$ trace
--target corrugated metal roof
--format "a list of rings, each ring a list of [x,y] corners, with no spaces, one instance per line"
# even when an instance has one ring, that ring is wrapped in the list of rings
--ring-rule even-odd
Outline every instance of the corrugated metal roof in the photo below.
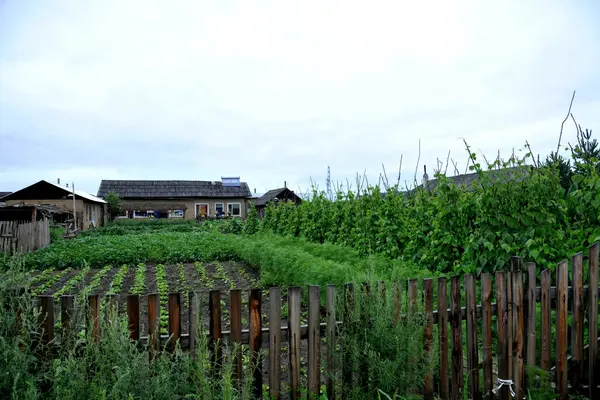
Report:
[[[102,203],[107,203],[102,199],[100,198],[87,193],[77,189],[74,190],[75,194],[75,197],[81,197],[91,201]],[[50,182],[46,181],[43,181],[61,189],[62,189],[68,192],[73,193],[73,189]]]

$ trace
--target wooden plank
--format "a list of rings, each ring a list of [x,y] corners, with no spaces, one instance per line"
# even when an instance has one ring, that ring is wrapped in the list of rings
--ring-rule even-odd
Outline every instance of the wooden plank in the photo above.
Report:
[[[308,303],[308,326],[309,330],[308,345],[308,397],[311,398],[320,396],[320,353],[319,355],[320,341],[319,325],[320,319],[320,287],[315,285],[309,286]]]
[[[74,315],[74,306],[75,300],[74,296],[70,295],[64,295],[60,297],[61,315],[61,323],[62,339],[63,343],[69,338],[74,337],[74,333],[73,328],[71,325],[71,321]]]
[[[541,302],[541,344],[540,367],[546,371],[550,371],[551,365],[551,345],[552,341],[551,328],[551,302],[550,297],[551,275],[551,269],[547,269],[541,272],[541,296],[540,294]]]
[[[354,293],[354,286],[350,283],[344,284],[344,303],[343,328],[342,328],[347,335],[351,333],[354,328],[354,308],[355,304]],[[347,350],[343,346],[342,351],[342,398],[347,398],[353,386],[353,379],[354,381],[353,373],[354,367],[352,358]]]
[[[363,300],[360,305],[360,317],[359,325],[365,327],[369,322],[369,318],[368,309],[375,303],[376,299],[371,297],[371,289],[369,283],[362,283],[362,290]],[[358,376],[358,385],[365,391],[369,391],[369,366],[367,357],[359,357]],[[359,348],[363,348],[367,345],[364,339],[364,335],[357,336]]]
[[[149,294],[148,297],[148,332],[150,344],[150,349],[149,356],[152,360],[160,350],[160,300],[159,294]]]
[[[418,311],[418,280],[416,279],[410,279],[409,282],[408,292],[409,306],[409,313],[414,313]]]
[[[233,345],[232,351],[234,352],[233,359],[232,373],[234,380],[240,389],[243,368],[242,347],[242,335],[241,312],[241,291],[238,289],[234,289],[230,291],[230,309],[231,331],[231,338]]]
[[[54,337],[54,327],[55,323],[54,310],[54,300],[53,296],[49,295],[44,295],[39,297],[41,308],[40,318],[41,334],[41,343],[47,346],[53,341]]]
[[[523,335],[524,329],[523,294],[523,274],[518,270],[513,273],[513,307],[514,325],[513,329],[514,335],[513,353],[514,351],[513,360],[514,364],[513,368],[513,372],[515,388],[516,398],[520,399],[524,398],[526,393],[525,388],[524,352],[524,339]]]
[[[90,326],[93,339],[97,342],[100,340],[100,302],[99,295],[95,294],[97,295],[92,295],[88,296],[88,301],[90,309],[90,315],[89,313],[90,320],[90,324],[87,326]]]
[[[466,299],[467,319],[466,323],[467,337],[467,364],[468,392],[469,398],[478,400],[480,396],[479,383],[478,341],[477,340],[477,322],[475,314],[476,300],[476,290],[474,276],[468,273],[465,277],[465,289]]]
[[[253,368],[253,393],[255,398],[261,398],[262,394],[262,363],[260,359],[260,352],[262,345],[262,338],[261,331],[262,327],[261,306],[261,293],[259,289],[251,289],[249,296],[249,312],[250,348],[250,363]]]
[[[463,381],[463,358],[462,335],[462,329],[461,306],[460,284],[459,277],[456,276],[451,279],[451,313],[450,317],[452,328],[452,377],[451,394],[453,400],[457,400],[462,397]]]
[[[493,388],[493,358],[492,321],[491,298],[492,294],[491,277],[490,273],[484,273],[481,275],[482,307],[482,332],[483,354],[483,377],[484,385],[483,398],[491,398],[491,392]]]
[[[131,294],[127,296],[127,305],[128,325],[130,334],[130,338],[135,341],[138,341],[140,337],[140,318],[139,295],[135,294]]]
[[[296,399],[300,398],[300,313],[301,315],[300,302],[301,288],[296,286],[288,288],[288,331],[289,337],[288,341],[289,355],[289,365],[290,395],[292,399]]]
[[[209,349],[211,353],[211,362],[213,363],[215,376],[217,376],[222,366],[223,355],[222,342],[221,311],[221,306],[220,302],[221,298],[219,290],[211,290],[209,293]]]
[[[557,391],[561,399],[565,400],[568,398],[567,377],[567,329],[568,307],[567,287],[568,281],[568,265],[566,260],[560,263],[557,268],[557,279],[556,277],[558,292],[557,306],[556,345],[556,377]]]
[[[596,340],[589,340],[588,368],[589,374],[588,382],[590,399],[596,399],[600,398],[600,391],[598,388],[598,382],[600,382],[600,368],[598,368],[598,346]],[[593,338],[598,338],[598,299],[599,301],[598,291],[594,290],[590,290],[587,303],[588,319],[588,337]],[[594,288],[598,287],[599,251],[600,245],[596,243],[588,248],[589,257],[588,274],[588,282],[589,288]]]
[[[336,374],[335,360],[334,356],[337,342],[336,335],[336,325],[337,325],[335,309],[336,301],[336,285],[328,285],[326,291],[326,298],[327,340],[326,378],[327,400],[335,400],[335,372]]]
[[[402,286],[399,282],[395,282],[393,285],[394,304],[393,321],[395,324],[398,321],[401,313],[402,293]]]
[[[424,345],[426,353],[431,353],[433,344],[433,279],[424,279],[422,282],[424,303],[427,320],[424,330]],[[424,389],[424,399],[429,400],[433,399],[434,391],[433,374],[433,370],[429,370],[425,378]]]
[[[281,365],[281,288],[269,288],[269,366],[268,370],[269,378],[269,392],[271,399],[280,400]]]
[[[526,341],[526,363],[531,366],[536,365],[536,348],[537,336],[536,327],[537,323],[536,306],[536,289],[537,281],[536,277],[537,273],[537,267],[535,263],[526,263],[527,273],[527,306],[526,313],[527,319],[525,343]]]
[[[571,355],[572,381],[571,385],[572,389],[576,394],[579,390],[584,380],[583,372],[583,332],[584,315],[583,300],[583,255],[581,252],[576,254],[572,258],[572,279],[573,293],[572,320],[571,343]]]
[[[196,354],[196,340],[198,333],[198,314],[197,312],[199,308],[199,296],[197,296],[195,292],[191,291],[188,293],[189,307],[188,311],[189,341],[188,339],[189,347],[189,351],[192,358],[195,358]],[[233,327],[233,321],[232,324]]]
[[[168,307],[169,311],[168,322],[169,344],[168,348],[171,353],[175,352],[176,349],[181,336],[181,314],[180,293],[170,293],[168,299]]]
[[[509,375],[508,364],[508,307],[506,276],[505,272],[496,272],[496,292],[497,314],[497,338],[498,370],[498,379],[507,380],[511,379]],[[502,386],[499,391],[499,397],[501,400],[505,400],[509,399],[509,391],[506,386]]]
[[[439,345],[440,360],[439,369],[439,395],[442,400],[449,400],[449,385],[448,366],[449,362],[448,353],[448,336],[447,287],[447,282],[446,278],[439,278],[438,281],[437,297],[438,319]]]

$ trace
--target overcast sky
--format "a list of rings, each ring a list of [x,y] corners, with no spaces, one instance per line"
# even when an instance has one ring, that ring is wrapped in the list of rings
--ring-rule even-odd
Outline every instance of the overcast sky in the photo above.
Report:
[[[349,1],[300,1],[0,0],[0,190],[16,190],[42,179],[74,182],[77,188],[96,194],[101,179],[143,179],[218,180],[222,176],[239,176],[259,192],[288,183],[293,189],[310,187],[310,177],[324,189],[328,164],[334,181],[343,181],[366,169],[371,183],[376,182],[384,163],[391,181],[396,178],[400,157],[404,155],[401,181],[413,179],[421,139],[420,177],[424,163],[431,172],[438,158],[445,160],[449,150],[464,172],[467,156],[461,138],[465,138],[474,149],[492,157],[499,151],[505,156],[528,140],[534,151],[546,155],[555,145],[573,90],[578,90],[572,111],[580,125],[600,133],[600,6],[597,1]],[[565,140],[574,140],[575,126],[570,122],[565,125]]]

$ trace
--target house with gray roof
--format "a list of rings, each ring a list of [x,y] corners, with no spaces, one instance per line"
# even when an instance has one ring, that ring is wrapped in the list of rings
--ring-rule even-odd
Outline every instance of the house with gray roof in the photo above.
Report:
[[[288,202],[292,202],[295,204],[300,204],[303,200],[291,190],[286,187],[282,187],[284,188],[279,188],[270,190],[258,198],[253,200],[255,206],[260,217],[264,216],[266,206],[270,203]]]
[[[119,218],[145,218],[149,217],[164,218],[177,218],[188,219],[222,217],[223,216],[242,217],[246,215],[247,203],[252,195],[247,182],[240,182],[240,177],[222,177],[220,181],[153,180],[102,180],[97,195],[102,198],[114,191],[122,200],[122,211]]]

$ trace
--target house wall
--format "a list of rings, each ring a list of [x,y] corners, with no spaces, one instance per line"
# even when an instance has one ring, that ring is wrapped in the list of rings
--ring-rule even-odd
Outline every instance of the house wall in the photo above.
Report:
[[[104,204],[92,202],[82,199],[75,199],[75,206],[78,229],[88,229],[91,225],[94,219],[97,227],[103,225],[104,219]],[[5,205],[10,206],[24,202],[27,204],[53,205],[58,209],[73,213],[73,200],[67,199],[52,199],[48,200],[44,199],[39,200],[7,200]]]
[[[221,199],[209,198],[197,198],[191,199],[157,199],[156,200],[122,199],[122,204],[142,203],[150,205],[148,206],[156,205],[156,210],[164,209],[166,204],[173,204],[173,208],[171,210],[179,209],[181,204],[184,204],[186,208],[184,211],[184,219],[195,219],[195,204],[207,204],[209,208],[209,216],[212,217],[216,215],[216,204],[222,203],[225,212],[227,212],[227,204],[232,203],[239,203],[241,215],[242,217],[246,215],[247,205],[245,198],[225,198]]]

